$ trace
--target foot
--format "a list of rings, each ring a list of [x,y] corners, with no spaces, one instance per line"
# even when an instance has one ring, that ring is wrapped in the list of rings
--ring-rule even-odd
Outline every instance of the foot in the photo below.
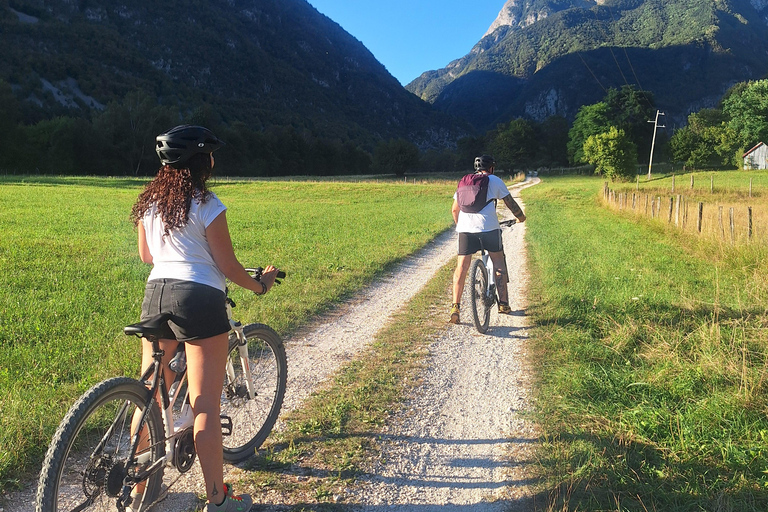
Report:
[[[460,307],[458,303],[454,303],[451,308],[450,312],[450,316],[449,323],[455,324],[459,324],[460,311]]]
[[[206,507],[206,512],[248,512],[251,508],[253,504],[252,498],[248,494],[234,495],[230,484],[224,484],[225,494],[225,499],[221,504],[217,505],[211,502],[208,503]]]
[[[511,308],[508,303],[499,301],[499,303],[498,310],[499,314],[511,314],[512,312]]]

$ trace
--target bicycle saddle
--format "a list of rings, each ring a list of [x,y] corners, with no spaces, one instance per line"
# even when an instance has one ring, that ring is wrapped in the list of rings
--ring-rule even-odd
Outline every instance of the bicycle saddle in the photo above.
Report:
[[[124,327],[124,333],[127,335],[135,335],[139,337],[146,337],[152,335],[159,336],[162,334],[165,323],[173,316],[169,313],[162,313],[142,322],[141,322]]]

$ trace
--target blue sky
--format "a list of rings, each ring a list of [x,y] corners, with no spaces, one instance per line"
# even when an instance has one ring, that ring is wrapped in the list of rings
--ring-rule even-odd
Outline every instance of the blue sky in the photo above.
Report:
[[[308,0],[311,5],[336,22],[349,33],[362,42],[402,85],[406,85],[425,71],[442,68],[451,61],[466,55],[485,33],[505,4],[505,0]]]

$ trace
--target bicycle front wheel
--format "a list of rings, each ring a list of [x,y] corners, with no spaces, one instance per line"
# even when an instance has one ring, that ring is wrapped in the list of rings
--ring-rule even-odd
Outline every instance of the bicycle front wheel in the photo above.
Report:
[[[490,305],[487,299],[488,293],[488,277],[486,267],[481,259],[475,259],[471,265],[469,274],[470,278],[470,297],[474,324],[477,330],[481,333],[485,333],[488,329],[490,318]]]
[[[232,425],[231,434],[223,437],[224,459],[229,462],[240,462],[253,455],[266,439],[275,424],[281,408],[285,393],[287,378],[287,364],[284,346],[278,334],[269,326],[262,324],[251,324],[244,327],[243,331],[247,342],[247,364],[250,369],[251,378],[248,382],[238,342],[230,353],[228,367],[233,373],[229,374],[223,388],[221,406],[221,415],[231,419]],[[255,395],[250,399],[249,384]]]
[[[165,448],[161,415],[156,403],[149,396],[149,390],[136,380],[123,377],[118,377],[101,382],[90,389],[73,405],[57,429],[45,458],[39,480],[36,501],[36,512],[78,511],[111,512],[116,510],[117,499],[122,493],[125,476],[146,469],[164,456]],[[159,495],[164,469],[163,464],[147,479],[143,494],[131,504],[132,510],[138,512],[147,510]],[[144,411],[148,402],[150,406],[142,432],[143,439],[132,463],[128,464],[132,441],[131,425],[136,411]]]

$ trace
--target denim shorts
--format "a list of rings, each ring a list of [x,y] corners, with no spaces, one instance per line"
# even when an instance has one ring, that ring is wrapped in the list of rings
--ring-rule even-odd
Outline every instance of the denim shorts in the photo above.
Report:
[[[216,336],[229,331],[230,326],[226,310],[226,296],[224,292],[204,284],[174,279],[160,279],[147,281],[140,320],[144,321],[162,313],[172,314],[161,337],[181,341],[189,341]]]
[[[471,255],[483,249],[492,252],[499,252],[503,250],[501,234],[501,230],[494,230],[489,232],[469,233],[460,232],[458,235],[458,242],[459,246],[458,255]]]

